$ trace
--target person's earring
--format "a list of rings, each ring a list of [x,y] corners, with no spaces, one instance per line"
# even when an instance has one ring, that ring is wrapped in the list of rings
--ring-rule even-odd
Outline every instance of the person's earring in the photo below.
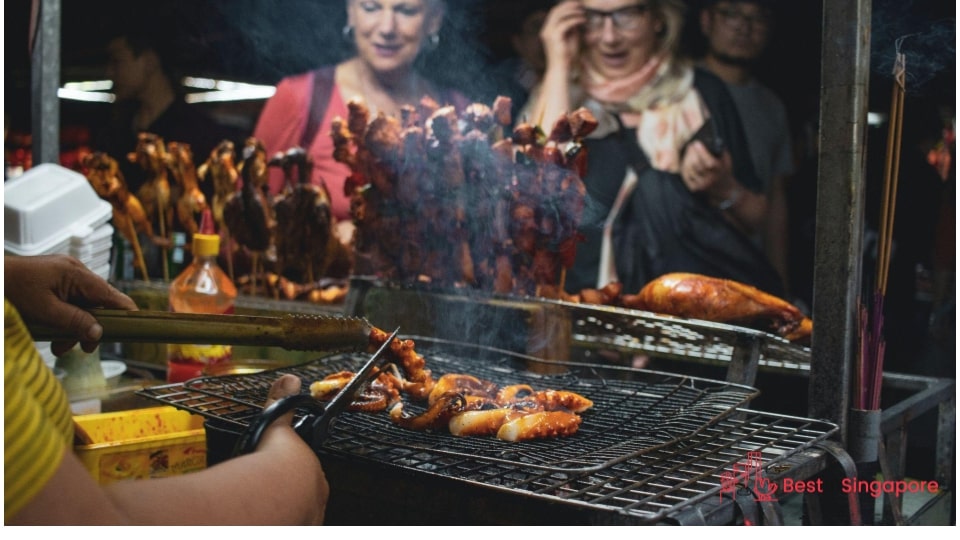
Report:
[[[429,50],[433,50],[437,49],[440,41],[440,37],[438,33],[432,33],[428,37]]]
[[[343,27],[342,32],[342,36],[345,41],[349,42],[353,42],[354,27],[348,23]]]

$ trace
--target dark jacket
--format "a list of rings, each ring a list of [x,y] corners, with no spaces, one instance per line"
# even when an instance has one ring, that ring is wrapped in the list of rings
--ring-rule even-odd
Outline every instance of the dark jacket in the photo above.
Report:
[[[653,169],[638,144],[634,130],[622,129],[603,138],[587,140],[588,166],[584,181],[587,188],[586,207],[580,229],[586,240],[578,246],[575,264],[567,273],[566,290],[573,292],[596,286],[604,221],[609,214],[628,167],[632,166],[638,174],[637,186],[617,216],[613,228],[613,243],[618,279],[623,283],[625,292],[634,293],[649,281],[669,272],[691,272],[740,281],[775,295],[783,294],[780,280],[765,256],[747,237],[728,223],[704,198],[689,191],[679,175]],[[733,160],[735,177],[748,189],[759,192],[763,186],[754,172],[742,126],[735,105],[722,80],[704,70],[695,69],[694,85],[702,97]]]

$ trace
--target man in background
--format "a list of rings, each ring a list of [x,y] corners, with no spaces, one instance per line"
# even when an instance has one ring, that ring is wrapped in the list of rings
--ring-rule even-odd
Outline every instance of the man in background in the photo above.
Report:
[[[704,0],[699,15],[700,27],[706,41],[706,53],[699,64],[724,80],[738,108],[755,170],[764,183],[769,203],[767,223],[758,241],[783,280],[785,290],[789,290],[787,255],[788,219],[785,192],[787,179],[794,173],[793,145],[786,108],[780,98],[769,88],[761,83],[755,76],[755,66],[767,47],[774,23],[774,0]]]

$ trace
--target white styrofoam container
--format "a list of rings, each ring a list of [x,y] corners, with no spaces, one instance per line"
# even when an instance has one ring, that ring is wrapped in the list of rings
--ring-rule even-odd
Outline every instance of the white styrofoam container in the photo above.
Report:
[[[33,255],[62,252],[53,250],[73,236],[84,236],[100,225],[107,222],[113,214],[111,205],[100,198],[83,175],[59,165],[46,163],[35,166],[20,176],[4,183],[4,250],[17,255]]]
[[[109,224],[103,224],[92,230],[89,234],[81,236],[75,235],[71,237],[71,247],[88,246],[111,245],[114,228]]]

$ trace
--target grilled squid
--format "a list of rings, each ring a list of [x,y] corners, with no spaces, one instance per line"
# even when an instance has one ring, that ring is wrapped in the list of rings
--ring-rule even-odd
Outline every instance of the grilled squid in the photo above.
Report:
[[[563,411],[545,411],[528,414],[508,421],[502,424],[497,431],[496,435],[499,439],[512,442],[523,441],[538,438],[544,438],[573,435],[577,431],[581,422],[581,417],[574,413]]]
[[[422,415],[412,416],[406,416],[403,412],[403,402],[397,402],[390,410],[391,420],[402,427],[414,430],[439,430],[446,426],[451,418],[456,414],[464,410],[467,401],[461,393],[451,392],[441,395]]]
[[[385,410],[400,401],[400,392],[395,379],[390,373],[382,372],[348,406],[348,410],[367,412],[376,412]],[[352,380],[354,373],[349,371],[342,371],[330,375],[319,381],[314,382],[310,386],[311,397],[320,401],[329,401]]]
[[[402,390],[410,395],[415,400],[426,400],[433,389],[435,382],[431,375],[431,371],[425,368],[425,358],[414,350],[414,342],[408,339],[404,340],[395,337],[389,346],[389,353],[400,367],[403,373],[403,385]],[[378,348],[386,342],[389,334],[377,328],[373,328],[369,336],[370,344],[374,349]]]
[[[480,379],[474,376],[465,374],[445,374],[439,378],[428,396],[428,403],[432,404],[443,394],[449,392],[460,392],[467,396],[493,398],[497,391],[497,384]]]
[[[527,412],[511,408],[497,408],[497,409],[465,411],[452,417],[447,425],[451,434],[455,436],[484,436],[495,435],[504,423],[528,414]]]

